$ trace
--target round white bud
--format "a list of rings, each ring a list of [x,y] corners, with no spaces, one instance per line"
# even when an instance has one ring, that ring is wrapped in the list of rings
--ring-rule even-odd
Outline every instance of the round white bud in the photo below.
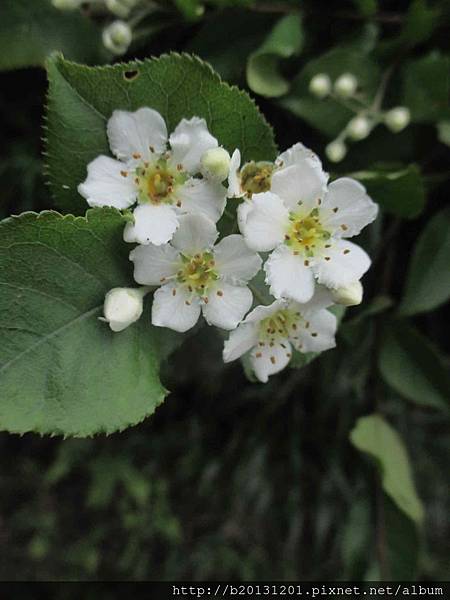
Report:
[[[228,177],[230,166],[230,155],[223,147],[218,147],[207,150],[201,157],[201,169],[204,176],[221,181],[222,181]]]
[[[74,10],[80,7],[82,0],[52,0],[52,3],[54,7],[60,10]]]
[[[105,28],[102,34],[102,38],[104,46],[113,53],[119,55],[124,54],[127,50],[132,40],[132,31],[129,25],[125,22],[120,20],[116,20]]]
[[[332,291],[332,295],[335,302],[342,305],[349,306],[353,306],[361,304],[363,296],[363,286],[359,280],[345,286]]]
[[[109,325],[112,331],[117,332],[121,331],[139,319],[143,311],[143,298],[146,292],[144,288],[113,288],[106,294],[104,302],[104,319]]]
[[[357,89],[358,85],[357,78],[353,74],[349,73],[344,73],[335,81],[334,85],[334,89],[337,94],[342,97],[347,98],[353,96]]]
[[[345,156],[347,152],[346,146],[343,142],[339,140],[335,140],[326,146],[325,152],[330,161],[335,162],[340,162]]]
[[[309,87],[309,91],[314,95],[319,98],[325,98],[331,91],[332,84],[330,78],[327,74],[321,73],[316,75],[310,80]]]
[[[346,128],[346,130],[350,138],[356,141],[364,139],[370,134],[372,127],[371,121],[367,117],[361,116],[357,116],[351,119]]]
[[[403,130],[410,122],[410,110],[406,107],[400,106],[390,110],[385,114],[384,119],[386,125],[392,132],[397,133]]]

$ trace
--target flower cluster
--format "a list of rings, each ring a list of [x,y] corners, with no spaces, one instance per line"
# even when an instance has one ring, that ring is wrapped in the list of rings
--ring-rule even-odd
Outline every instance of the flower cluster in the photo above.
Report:
[[[124,241],[137,244],[130,253],[135,281],[143,286],[137,290],[114,288],[105,298],[105,319],[114,331],[121,331],[141,316],[143,296],[154,289],[151,318],[153,325],[184,332],[193,327],[202,314],[207,323],[231,332],[224,346],[223,357],[226,363],[248,353],[256,377],[263,382],[288,364],[294,351],[304,353],[324,351],[335,346],[336,317],[327,309],[337,303],[348,305],[358,304],[362,298],[361,278],[370,266],[370,259],[363,249],[348,240],[377,217],[377,206],[357,181],[344,177],[330,183],[318,157],[299,142],[282,154],[273,162],[241,162],[240,150],[236,149],[231,157],[210,132],[204,119],[196,117],[181,120],[169,137],[163,117],[154,110],[145,107],[133,112],[115,111],[107,124],[107,132],[112,153],[116,158],[100,156],[89,164],[87,178],[78,188],[91,206],[110,206],[127,210],[128,220],[124,230]],[[237,206],[237,225],[240,231],[218,239],[217,223],[224,213],[227,198]],[[253,306],[255,289],[250,283],[264,263],[265,281],[273,298],[270,305]]]
[[[317,73],[309,82],[309,92],[321,100],[330,97],[355,113],[336,139],[329,143],[326,149],[327,157],[333,162],[341,162],[347,153],[346,140],[359,141],[368,137],[372,131],[378,124],[383,123],[395,134],[401,131],[410,123],[410,112],[407,107],[399,106],[386,111],[381,110],[381,103],[384,90],[382,85],[371,103],[361,89],[357,77],[352,73],[342,73],[333,83],[327,73]]]

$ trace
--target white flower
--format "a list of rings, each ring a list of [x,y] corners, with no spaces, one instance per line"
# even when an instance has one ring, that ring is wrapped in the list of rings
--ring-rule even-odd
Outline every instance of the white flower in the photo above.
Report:
[[[316,293],[309,303],[302,304],[292,301],[277,300],[269,306],[257,306],[230,335],[224,346],[223,357],[225,362],[230,362],[249,352],[251,365],[257,378],[262,382],[267,382],[269,376],[280,371],[286,367],[292,357],[292,347],[303,353],[323,351],[335,347],[336,317],[325,308],[333,304],[328,291],[318,287]]]
[[[243,197],[244,201],[237,208],[237,218],[240,231],[244,233],[247,216],[253,205],[252,200],[255,194],[270,191],[281,194],[279,174],[284,174],[305,172],[307,180],[309,177],[311,168],[316,170],[323,182],[324,189],[329,176],[323,171],[321,162],[317,155],[301,143],[297,143],[278,156],[274,163],[266,162],[248,162],[240,169],[241,156],[239,150],[235,150],[231,158],[229,177],[228,197]],[[308,186],[308,180],[304,185]]]
[[[132,31],[129,25],[125,22],[121,20],[116,20],[104,28],[102,35],[102,39],[104,46],[114,54],[119,55],[125,54],[131,44],[132,38]]]
[[[160,246],[150,245],[136,247],[130,254],[130,258],[134,263],[134,277],[137,282],[146,285],[161,285],[154,295],[152,311],[152,325],[171,328],[182,333],[193,327],[202,312],[208,324],[231,330],[236,327],[250,308],[252,303],[252,294],[246,284],[261,268],[261,258],[254,252],[250,251],[241,235],[231,235],[222,239],[218,244],[214,246],[218,233],[214,223],[202,215],[188,215],[180,217],[180,225],[170,244]]]
[[[132,288],[113,288],[106,294],[104,302],[104,318],[100,319],[108,322],[112,331],[117,332],[121,331],[139,319],[143,311],[143,298],[147,291],[145,288],[138,289]]]
[[[360,281],[354,281],[348,285],[344,286],[332,291],[332,296],[334,300],[337,304],[341,304],[347,306],[355,306],[361,304],[363,297],[363,287]]]
[[[270,286],[270,292],[277,298],[287,298],[302,302],[308,302],[314,294],[315,279],[329,288],[335,289],[360,279],[370,266],[370,258],[360,247],[344,239],[356,235],[377,216],[377,206],[369,197],[361,184],[351,178],[342,178],[331,183],[324,194],[323,174],[311,163],[308,173],[306,164],[301,169],[293,167],[275,175],[272,187],[279,193],[267,192],[253,196],[253,205],[248,213],[243,233],[248,246],[256,251],[273,251],[265,265],[266,281]]]
[[[217,147],[218,142],[209,132],[205,120],[197,117],[182,119],[168,139],[165,121],[157,111],[146,107],[133,112],[116,110],[108,122],[107,132],[111,149],[117,159],[100,155],[88,165],[88,175],[86,181],[79,186],[78,190],[91,206],[112,206],[123,210],[138,202],[133,214],[134,222],[127,224],[124,231],[124,239],[128,242],[163,244],[169,241],[178,227],[180,215],[189,213],[205,215],[215,222],[219,219],[224,209],[226,200],[226,189],[216,180],[211,180],[206,177],[193,177],[201,171],[200,159],[206,150]]]

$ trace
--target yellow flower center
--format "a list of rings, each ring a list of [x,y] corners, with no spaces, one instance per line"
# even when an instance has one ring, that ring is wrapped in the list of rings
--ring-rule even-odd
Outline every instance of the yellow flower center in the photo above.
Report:
[[[206,252],[195,254],[194,256],[182,255],[182,262],[181,267],[177,274],[177,278],[180,283],[185,284],[189,291],[203,296],[208,290],[212,283],[218,280],[219,276],[215,268],[215,262],[212,252]]]
[[[303,254],[308,257],[312,257],[319,248],[327,247],[326,243],[330,236],[330,232],[323,228],[320,222],[318,210],[314,208],[309,215],[306,216],[293,213],[289,216],[290,224],[285,236],[285,244],[292,248],[295,254]]]
[[[135,182],[138,187],[138,199],[140,203],[163,204],[171,204],[176,202],[176,190],[186,181],[187,176],[184,172],[169,165],[165,159],[160,159],[153,164],[145,163],[136,169]]]
[[[241,179],[241,188],[250,196],[255,193],[262,193],[270,190],[271,186],[271,179],[274,168],[274,164],[267,162],[253,162],[253,161],[246,164],[243,168],[240,175]]]
[[[261,321],[259,327],[259,340],[261,344],[274,344],[293,336],[298,327],[298,324],[301,319],[300,313],[290,309],[281,309],[281,310]]]

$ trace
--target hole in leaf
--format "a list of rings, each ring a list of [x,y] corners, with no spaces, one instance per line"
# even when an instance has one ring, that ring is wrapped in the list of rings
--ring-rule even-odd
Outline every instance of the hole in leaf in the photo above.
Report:
[[[139,75],[139,71],[137,70],[126,70],[128,71],[124,71],[123,75],[124,79],[128,81],[132,81],[138,77]]]

